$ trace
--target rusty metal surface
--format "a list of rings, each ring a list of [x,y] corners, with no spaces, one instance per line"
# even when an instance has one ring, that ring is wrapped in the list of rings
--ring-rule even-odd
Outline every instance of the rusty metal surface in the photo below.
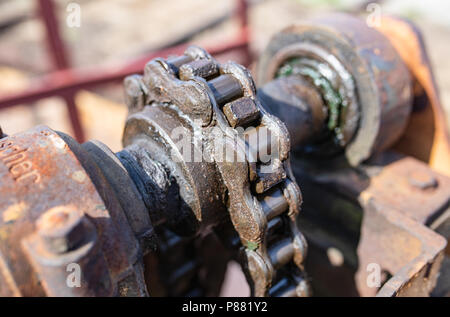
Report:
[[[141,282],[138,244],[114,195],[102,180],[102,174],[94,168],[94,164],[80,158],[67,143],[69,138],[64,139],[48,128],[41,126],[24,133],[5,138],[0,141],[2,162],[1,167],[1,239],[2,277],[8,282],[1,285],[1,294],[6,295],[38,296],[43,294],[58,296],[126,295],[136,291],[139,296],[147,292]],[[79,263],[85,278],[80,288],[67,288],[64,282],[67,275],[66,266],[71,263]],[[68,212],[78,221],[60,216],[41,218],[56,211],[63,215]],[[50,232],[52,226],[57,229],[58,223],[62,226],[58,231]],[[85,237],[86,241],[77,241],[80,235]],[[75,226],[79,220],[87,225]],[[53,238],[53,248],[47,236]],[[96,173],[96,182],[91,181]],[[70,226],[77,227],[74,233]],[[41,224],[38,231],[37,222]]]
[[[445,217],[450,198],[450,185],[446,177],[431,170],[425,165],[411,158],[384,160],[376,157],[373,162],[356,169],[349,168],[345,162],[338,160],[326,160],[327,167],[321,165],[325,160],[302,164],[304,171],[298,172],[307,196],[311,200],[305,205],[306,220],[301,227],[312,246],[312,256],[306,266],[316,283],[312,286],[321,293],[338,294],[343,291],[338,285],[346,283],[347,295],[376,295],[377,289],[368,287],[366,266],[371,263],[379,263],[386,280],[383,288],[377,292],[379,296],[428,296],[435,286],[448,236],[442,237],[426,227],[433,226],[437,219]],[[449,159],[447,149],[450,145],[445,127],[434,80],[420,33],[413,25],[398,19],[385,17],[380,29],[385,37],[365,31],[363,27],[345,31],[349,25],[358,25],[348,19],[321,20],[320,26],[311,26],[317,37],[309,39],[316,44],[328,47],[329,43],[321,39],[324,33],[333,38],[343,34],[358,44],[358,35],[366,34],[372,43],[361,44],[361,51],[355,46],[359,53],[371,58],[375,69],[399,59],[392,47],[386,42],[386,38],[390,40],[413,75],[410,80],[402,63],[393,62],[400,67],[395,71],[391,68],[388,75],[382,82],[398,93],[400,105],[411,97],[413,93],[401,90],[414,80],[414,111],[405,133],[401,133],[407,117],[398,114],[393,106],[386,106],[392,113],[386,117],[380,116],[379,128],[386,125],[395,130],[400,141],[395,147],[403,152],[428,162],[439,171],[446,173]],[[273,77],[270,62],[280,65],[276,53],[280,50],[278,58],[285,59],[288,44],[299,40],[290,34],[308,34],[310,26],[291,27],[274,39],[262,61],[261,72]],[[336,247],[343,255],[344,263],[335,268],[327,251]],[[361,122],[358,129],[375,137],[376,130]],[[366,93],[359,77],[353,77],[360,95]],[[286,105],[274,103],[278,113],[283,113]],[[295,127],[289,132],[303,134],[301,128]],[[324,25],[340,27],[334,30],[327,29]],[[385,102],[383,94],[380,89],[380,103]],[[335,276],[328,275],[331,269],[337,270]],[[396,78],[406,79],[403,83],[396,82]],[[336,44],[334,52],[343,49]],[[391,130],[388,139],[394,137]],[[300,53],[293,47],[291,52]],[[308,157],[303,156],[302,160],[306,162]],[[369,143],[370,137],[363,139]],[[321,203],[322,197],[328,200]],[[333,281],[336,286],[326,280]],[[311,103],[312,110],[316,107]]]
[[[144,254],[148,251],[155,248],[155,235],[153,225],[146,206],[134,182],[126,169],[121,163],[119,159],[107,146],[100,142],[95,140],[84,143],[82,147],[97,164],[106,180],[113,191],[126,217],[128,223],[135,236],[138,238],[141,250]],[[125,219],[120,218],[122,222]]]
[[[122,196],[116,195],[113,188],[99,165],[106,164],[101,161],[97,162],[95,159],[85,148],[70,137],[62,133],[58,133],[76,156],[91,180],[104,203],[105,209],[100,211],[99,219],[100,230],[101,234],[100,239],[113,281],[117,284],[117,292],[126,297],[128,291],[130,296],[141,295],[146,295],[147,291],[143,282],[144,279],[141,266],[142,256],[141,247],[127,219],[126,212],[119,201]]]
[[[369,28],[362,19],[342,14],[331,14],[319,19],[289,27],[274,36],[260,59],[258,74],[258,84],[262,85],[272,80],[283,65],[291,59],[300,57],[311,59],[319,63],[319,67],[326,66],[335,72],[335,75],[327,80],[332,86],[336,80],[336,88],[345,102],[341,106],[339,111],[338,130],[333,129],[339,141],[344,140],[345,154],[350,163],[354,166],[369,158],[372,154],[386,149],[399,139],[406,125],[411,109],[411,80],[408,70],[387,38],[373,28]],[[326,142],[322,147],[328,149],[334,145]]]
[[[434,222],[445,209],[449,203],[450,191],[450,179],[443,175],[432,170],[426,165],[409,156],[395,161],[385,166],[375,177],[371,178],[369,187],[365,189],[362,195],[369,193],[384,203],[393,206],[406,216],[411,218],[418,222],[428,226]]]
[[[423,225],[384,203],[375,198],[365,203],[365,208],[363,224],[358,250],[360,268],[355,277],[361,296],[375,296],[375,290],[367,287],[367,266],[371,263],[376,263],[380,265],[382,270],[392,275],[377,292],[376,296],[429,296],[436,285],[437,280],[444,255],[443,251],[447,243],[446,239]]]
[[[377,175],[371,178],[370,186],[360,194],[360,200],[366,211],[364,216],[362,234],[359,246],[360,258],[366,260],[360,262],[361,267],[368,263],[378,260],[382,267],[393,275],[379,291],[378,296],[428,296],[435,286],[447,242],[445,238],[439,235],[428,228],[436,219],[444,213],[449,206],[450,200],[450,179],[429,169],[426,165],[412,158],[402,158],[389,164]],[[381,226],[385,233],[380,237],[379,230]],[[361,293],[367,294],[367,289]]]
[[[287,130],[279,120],[262,109],[257,98],[252,78],[246,69],[235,63],[218,64],[206,51],[196,47],[189,47],[184,55],[167,60],[157,59],[147,64],[143,78],[133,77],[126,79],[130,116],[125,127],[124,140],[125,150],[135,145],[144,148],[152,159],[160,162],[179,185],[181,205],[179,211],[171,210],[171,217],[181,224],[171,227],[178,235],[199,234],[209,227],[217,227],[229,218],[241,239],[240,259],[253,292],[257,296],[274,295],[303,296],[308,294],[308,288],[301,273],[302,265],[306,251],[306,243],[295,225],[295,219],[300,209],[301,195],[290,171],[288,159],[290,144]],[[260,200],[271,200],[271,189],[276,187],[282,192],[281,198],[285,200],[284,207],[274,214],[269,210],[265,215]],[[282,218],[282,225],[274,236],[267,235],[268,222],[273,218]],[[261,140],[260,132],[265,132],[266,137],[274,138],[274,142],[260,141],[255,145],[248,140],[255,136]],[[289,243],[281,249],[283,256],[279,257],[279,247],[275,237],[281,239],[283,234]],[[263,153],[270,154],[273,159],[264,165],[261,160]],[[230,124],[234,129],[252,126],[257,126],[239,135],[240,131],[231,129]],[[187,146],[179,142],[180,137],[187,137]],[[222,235],[222,239],[227,240],[233,237]],[[228,209],[228,215],[222,211]],[[268,152],[268,148],[276,149]]]
[[[450,135],[445,118],[445,112],[439,98],[439,93],[423,37],[419,29],[412,23],[406,20],[395,17],[383,16],[379,27],[378,28],[384,35],[388,37],[408,67],[413,77],[414,85],[414,105],[412,114],[405,132],[396,147],[401,152],[415,157],[429,164],[433,168],[442,173],[448,176],[450,175]]]
[[[450,187],[448,178],[431,170],[427,165],[413,158],[390,154],[384,154],[373,162],[355,169],[341,166],[336,162],[326,170],[318,170],[301,162],[296,161],[296,175],[304,181],[300,183],[305,189],[305,194],[312,199],[305,207],[307,222],[300,226],[304,231],[315,252],[324,253],[329,247],[323,240],[327,235],[330,242],[344,254],[345,262],[342,272],[335,271],[341,278],[348,279],[344,270],[354,270],[355,279],[349,289],[354,288],[353,296],[429,296],[436,283],[447,240],[429,228],[439,216],[444,216],[450,201]],[[381,289],[372,288],[367,285],[368,272],[366,267],[371,263],[379,264],[386,279]],[[334,222],[335,226],[323,225],[319,231],[308,222],[317,223],[310,214],[314,210],[315,214]],[[314,198],[323,196],[328,198],[326,204],[320,203]],[[313,279],[322,279],[316,275],[319,271],[310,270]],[[340,238],[332,238],[335,233],[340,232]],[[323,270],[331,270],[325,266]],[[310,226],[306,230],[303,226]]]
[[[375,295],[378,290],[366,286],[366,266],[370,263],[380,263],[386,280],[378,296],[425,296],[430,294],[436,283],[448,234],[445,238],[435,233],[429,228],[438,220],[444,222],[450,199],[450,185],[446,177],[433,171],[427,166],[411,158],[382,160],[378,157],[367,165],[353,169],[348,167],[346,162],[339,159],[314,162],[304,155],[300,155],[303,169],[302,173],[295,166],[309,200],[305,208],[306,220],[302,227],[312,246],[312,257],[307,265],[314,279],[318,277],[320,281],[312,286],[339,292],[338,282],[340,276],[348,280],[339,282],[347,284],[348,295]],[[384,16],[378,32],[367,30],[366,26],[356,20],[341,15],[320,19],[314,24],[304,24],[292,27],[275,36],[262,58],[260,65],[260,83],[264,83],[273,78],[282,63],[293,56],[310,56],[324,48],[331,52],[350,72],[353,77],[361,114],[358,130],[365,136],[359,140],[366,146],[379,137],[373,150],[367,152],[366,159],[400,140],[394,147],[402,152],[427,162],[438,171],[448,174],[450,144],[434,79],[420,33],[414,25],[401,19]],[[373,69],[365,70],[366,74],[385,72],[380,78],[372,77],[374,87],[378,87],[371,99],[377,101],[370,109],[378,108],[382,111],[378,114],[363,111],[368,91],[363,79],[352,68],[341,53],[352,54],[366,61]],[[274,89],[267,96],[278,96],[269,102],[278,114],[289,113],[289,107],[296,107],[296,103],[284,96],[289,84],[289,76],[278,90]],[[339,266],[337,276],[329,276],[333,261],[326,251],[337,247],[344,254],[344,264]],[[293,124],[289,132],[302,143],[306,143],[311,136],[303,132],[302,128]],[[318,107],[318,102],[296,102],[310,111]],[[410,84],[414,84],[414,109],[410,120],[408,116],[410,100],[413,96]],[[338,289],[334,289],[332,283],[327,284],[326,279],[335,280]],[[295,113],[304,119],[309,117],[298,110]],[[263,91],[277,81],[272,81],[262,87]],[[375,117],[380,121],[374,124],[366,123]],[[384,91],[388,86],[390,93],[395,92],[396,97]],[[347,154],[350,164],[356,163]],[[350,48],[345,44],[347,40],[351,40]],[[352,275],[356,276],[355,283],[350,280]],[[410,79],[405,63],[412,75]],[[327,202],[321,202],[322,197],[326,197]],[[307,45],[315,45],[314,50]]]
[[[64,141],[50,129],[43,127],[39,127],[21,135],[12,136],[1,140],[1,154],[2,158],[1,171],[2,186],[1,251],[4,264],[3,275],[12,275],[12,284],[2,284],[2,294],[8,294],[8,288],[17,290],[15,295],[35,296],[45,294],[44,286],[39,283],[28,258],[21,245],[23,239],[35,231],[35,222],[40,215],[53,207],[59,206],[72,205],[82,212],[97,217],[98,210],[104,209],[104,204],[86,173]],[[47,191],[47,188],[55,186],[64,190],[66,194],[61,196]],[[81,196],[85,198],[83,200],[77,199]],[[36,148],[36,140],[40,146]]]
[[[219,293],[228,260],[240,261],[253,296],[310,296],[312,291],[305,270],[312,272],[313,288],[319,295],[382,296],[428,296],[436,286],[447,243],[445,234],[449,219],[450,179],[414,158],[387,151],[402,135],[411,111],[412,80],[400,56],[406,60],[417,82],[430,96],[431,109],[437,114],[440,109],[428,64],[418,65],[404,56],[407,49],[396,43],[399,55],[388,40],[400,35],[382,30],[385,35],[367,27],[361,20],[344,15],[333,15],[310,24],[290,27],[274,37],[262,58],[259,77],[264,86],[257,93],[250,71],[232,61],[221,65],[202,48],[191,46],[180,56],[149,61],[143,74],[127,77],[124,82],[129,115],[124,129],[123,150],[115,154],[98,140],[80,144],[67,135],[41,127],[11,136],[0,135],[0,295],[15,296],[213,296]],[[437,143],[447,141],[437,129],[431,152],[424,153],[425,143],[421,143],[417,156],[427,154],[430,165],[441,167],[446,158]],[[66,285],[67,265],[78,263],[83,273],[82,288],[71,288]],[[373,264],[378,265],[384,278],[376,288],[369,285],[367,268]],[[386,20],[419,41],[419,37],[403,21]],[[311,247],[311,256],[306,258],[307,244],[303,231]],[[291,146],[298,146],[291,166]],[[302,186],[305,202],[297,184],[296,176]]]

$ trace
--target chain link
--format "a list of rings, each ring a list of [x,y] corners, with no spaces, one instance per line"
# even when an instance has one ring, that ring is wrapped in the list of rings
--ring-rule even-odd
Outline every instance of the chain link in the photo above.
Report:
[[[253,296],[310,296],[310,289],[304,274],[303,261],[306,254],[307,244],[296,224],[296,218],[300,210],[302,199],[300,190],[293,176],[289,161],[290,143],[288,131],[283,123],[277,118],[266,112],[258,100],[254,83],[249,71],[240,65],[232,62],[220,64],[204,50],[198,47],[192,46],[185,51],[184,55],[166,60],[159,59],[152,61],[159,63],[165,71],[173,75],[173,87],[159,87],[157,75],[150,78],[146,85],[154,89],[178,89],[185,86],[176,85],[176,81],[188,82],[194,89],[187,89],[182,96],[184,102],[177,100],[182,106],[181,111],[193,119],[200,119],[206,136],[208,127],[217,126],[223,133],[223,137],[209,136],[215,147],[225,149],[225,152],[212,154],[224,183],[228,190],[228,210],[232,224],[239,237],[240,243],[233,243],[238,249],[238,256],[250,286]],[[234,158],[246,158],[241,162],[227,159],[223,157],[223,153],[232,153]],[[205,101],[204,95],[195,94],[197,88],[202,90],[209,99]],[[232,239],[232,235],[222,235],[222,239]],[[199,102],[188,105],[194,98],[199,98]]]

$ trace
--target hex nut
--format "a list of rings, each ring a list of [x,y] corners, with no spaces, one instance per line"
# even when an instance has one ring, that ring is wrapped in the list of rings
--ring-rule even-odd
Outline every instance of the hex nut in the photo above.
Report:
[[[60,206],[50,209],[39,217],[36,224],[38,234],[47,250],[54,253],[61,254],[72,250],[78,246],[84,239],[86,235],[87,223],[88,221],[84,214],[72,206]]]

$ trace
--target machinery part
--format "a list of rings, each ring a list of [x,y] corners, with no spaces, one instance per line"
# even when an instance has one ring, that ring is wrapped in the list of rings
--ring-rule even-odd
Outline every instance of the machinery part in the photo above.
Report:
[[[317,169],[299,156],[293,157],[296,177],[302,179],[302,189],[309,199],[305,202],[303,216],[298,222],[309,243],[310,251],[305,266],[312,279],[314,292],[320,296],[430,296],[437,282],[447,243],[448,236],[443,236],[434,231],[435,224],[448,220],[448,205],[450,194],[450,179],[433,171],[423,163],[415,159],[394,153],[384,152],[377,159],[357,168],[348,167],[342,168],[341,162],[331,162],[327,169]],[[374,287],[366,283],[375,269],[382,274],[379,286]],[[334,264],[327,253],[331,248],[338,251],[342,258],[339,264]],[[424,186],[423,180],[432,185]]]
[[[134,152],[133,147],[116,154],[99,141],[90,141],[81,145],[66,135],[55,132],[45,127],[37,127],[33,130],[0,139],[2,188],[0,227],[1,238],[0,249],[0,294],[4,296],[37,296],[41,295],[58,296],[148,296],[147,284],[152,285],[144,274],[144,255],[147,275],[152,266],[147,267],[149,258],[167,250],[164,240],[171,243],[170,250],[172,259],[176,259],[168,269],[177,267],[177,271],[185,274],[190,273],[181,267],[179,254],[189,254],[196,264],[194,268],[200,270],[204,276],[192,276],[186,281],[170,274],[172,291],[169,295],[218,295],[229,256],[225,251],[215,257],[216,262],[209,259],[198,250],[221,250],[219,243],[210,237],[201,241],[195,241],[193,237],[181,244],[167,237],[169,231],[160,226],[170,217],[163,217],[162,211],[178,210],[178,198],[170,179],[155,161],[151,161],[140,151]],[[66,281],[74,264],[81,275],[80,287],[68,287]],[[147,163],[146,170],[141,169],[138,161]],[[62,195],[52,192],[54,188],[63,191]],[[213,262],[205,270],[204,263]],[[190,292],[183,292],[183,283]],[[156,232],[152,224],[151,218],[155,220]],[[158,288],[151,292],[158,296]]]
[[[355,166],[369,158],[372,154],[377,153],[393,145],[402,134],[407,123],[411,109],[411,78],[407,68],[387,38],[375,29],[368,27],[363,20],[342,14],[334,14],[312,22],[290,27],[275,35],[264,52],[259,63],[258,80],[260,85],[266,84],[278,76],[296,75],[310,81],[321,95],[328,112],[326,124],[331,136],[317,139],[303,145],[307,151],[322,154],[332,154],[345,147],[345,157],[351,165]],[[316,119],[320,120],[323,114],[315,110]],[[262,91],[269,89],[263,86]]]
[[[310,293],[301,267],[306,251],[306,242],[294,223],[301,203],[301,195],[290,170],[289,160],[289,136],[283,124],[260,107],[250,74],[241,66],[231,63],[220,65],[206,51],[191,46],[184,56],[167,61],[160,59],[149,62],[143,78],[136,76],[126,79],[127,100],[132,103],[124,134],[124,149],[116,154],[98,141],[90,141],[80,145],[68,136],[42,127],[1,139],[0,150],[2,179],[1,224],[2,240],[0,244],[2,288],[0,294],[11,295],[91,296],[98,295],[146,296],[149,280],[144,277],[143,258],[146,254],[146,265],[155,254],[166,273],[169,295],[215,294],[220,285],[226,263],[237,250],[223,253],[221,266],[201,255],[204,250],[218,249],[218,244],[198,237],[206,236],[218,227],[232,223],[236,231],[231,228],[222,238],[227,244],[238,233],[242,242],[239,253],[254,294],[258,296],[304,296]],[[184,155],[189,154],[172,135],[177,131],[183,135],[191,133],[194,149],[202,150],[199,161],[186,159]],[[65,285],[68,265],[80,265],[82,287],[71,288]],[[201,275],[214,277],[217,282],[207,286]],[[62,197],[48,191],[52,188],[65,189]],[[240,160],[227,160],[229,153]],[[214,151],[221,148],[227,152]]]
[[[450,179],[431,171],[422,163],[410,158],[400,158],[394,162],[387,164],[383,170],[372,178],[370,186],[360,194],[359,200],[364,209],[364,216],[358,251],[360,259],[360,268],[357,273],[356,280],[361,293],[365,296],[373,294],[373,290],[368,290],[365,281],[366,275],[361,271],[370,263],[377,261],[385,271],[391,272],[392,278],[387,281],[378,292],[376,296],[429,296],[436,285],[447,242],[445,238],[428,228],[444,213],[450,193]],[[380,239],[377,227],[383,227],[385,233]],[[391,258],[390,254],[395,254],[395,258],[403,258],[399,262]],[[432,186],[424,185],[422,180],[431,181]],[[396,180],[396,185],[389,188],[387,184],[392,184],[392,180]],[[383,253],[382,259],[378,253]]]
[[[150,252],[144,259],[146,278],[147,285],[151,296],[185,296],[189,297],[208,296],[218,296],[225,276],[227,264],[231,257],[231,255],[218,240],[214,233],[212,233],[202,238],[198,238],[192,237],[188,238],[179,236],[169,230],[162,228],[156,228],[156,232],[158,237],[158,247],[154,252]]]
[[[181,212],[176,219],[177,223],[168,224],[179,235],[187,236],[197,234],[226,221],[226,209],[242,243],[240,257],[254,296],[277,295],[308,295],[308,288],[302,273],[302,264],[306,251],[306,242],[295,226],[295,220],[301,205],[301,194],[289,168],[289,136],[283,124],[260,106],[250,73],[241,66],[230,62],[223,65],[219,64],[205,51],[196,47],[189,47],[183,56],[175,57],[168,60],[156,59],[147,64],[143,77],[130,77],[125,80],[128,104],[131,113],[125,127],[123,141],[126,152],[134,147],[144,150],[152,160],[160,162],[179,185]],[[277,218],[282,222],[275,235],[269,236],[267,222]],[[281,260],[275,237],[284,239],[285,246]],[[147,163],[141,161],[144,170]],[[187,233],[186,228],[193,230]]]
[[[290,76],[286,77],[281,77],[266,84],[258,90],[258,95],[261,101],[270,113],[282,118],[290,134],[291,142],[294,146],[304,144],[308,144],[312,140],[322,137],[324,133],[324,123],[327,120],[328,112],[321,95],[307,80],[299,76]]]
[[[404,134],[395,147],[399,151],[428,163],[432,168],[450,177],[450,163],[450,132],[445,117],[445,111],[439,97],[439,93],[429,57],[424,44],[424,39],[420,31],[413,23],[397,17],[387,16],[382,16],[381,24],[376,28],[385,35],[391,42],[408,67],[413,77],[414,87],[414,97],[413,110]]]
[[[328,138],[320,129],[330,124],[330,115],[324,117],[324,113],[331,112],[329,92],[333,96],[344,87],[338,85],[345,77],[335,70],[344,65],[353,79],[356,92],[359,112],[363,119],[367,92],[363,85],[365,80],[372,82],[372,93],[380,97],[377,102],[381,112],[372,124],[382,130],[369,129],[369,125],[358,124],[355,137],[363,130],[373,136],[363,139],[368,144],[378,138],[377,145],[365,154],[366,159],[349,151],[356,139],[351,139],[345,150],[347,159],[356,169],[351,169],[339,158],[327,161],[327,166],[320,166],[299,152],[294,165],[308,199],[302,228],[313,247],[305,268],[311,272],[315,291],[323,295],[342,295],[343,282],[349,276],[346,295],[371,295],[388,296],[429,295],[436,284],[445,245],[443,237],[432,232],[429,228],[442,228],[448,221],[448,205],[449,193],[446,188],[447,181],[426,168],[417,161],[395,159],[382,162],[371,162],[368,158],[396,141],[395,149],[426,162],[442,173],[447,174],[450,144],[434,79],[420,33],[412,23],[394,17],[383,17],[379,31],[368,30],[367,26],[353,18],[341,15],[319,20],[318,23],[292,27],[275,36],[262,58],[259,75],[262,86],[258,93],[264,105],[285,122],[295,144],[303,146],[303,153],[310,151],[310,145],[320,144]],[[382,289],[368,288],[366,282],[367,275],[366,268],[369,263],[378,263],[385,275],[385,283]],[[337,247],[343,252],[345,264],[341,268],[328,268],[326,251]],[[365,78],[356,76],[351,64],[359,59],[364,65]],[[324,49],[330,62],[317,64],[309,59]],[[303,83],[309,78],[317,82],[315,91]],[[319,219],[318,215],[340,225],[331,227]],[[356,266],[356,285],[352,285],[353,276],[351,272]],[[448,286],[439,286],[441,292],[448,292]],[[321,148],[318,154],[323,156],[328,153]],[[308,128],[303,127],[295,122],[305,122]],[[411,100],[413,112],[408,119]],[[323,81],[328,73],[329,86]],[[389,243],[379,236],[389,236]],[[404,62],[412,75],[410,80]],[[384,135],[384,131],[390,131],[388,139]],[[376,185],[383,178],[383,186]],[[334,277],[326,273],[332,269]],[[414,96],[410,87],[414,84]],[[268,82],[277,75],[282,76]],[[449,239],[448,230],[444,238]],[[333,279],[338,289],[334,289]]]
[[[14,136],[0,135],[0,174],[2,178],[0,204],[0,295],[102,296],[109,295],[133,296],[162,295],[178,296],[217,295],[229,259],[239,259],[255,296],[308,296],[311,292],[304,271],[307,244],[297,225],[307,234],[313,246],[313,264],[309,266],[319,286],[325,277],[326,288],[333,289],[332,278],[324,274],[324,252],[336,269],[335,277],[349,284],[348,291],[371,296],[376,290],[366,288],[364,271],[366,264],[379,263],[387,277],[377,295],[384,296],[428,294],[435,284],[446,244],[445,239],[425,226],[440,227],[448,222],[449,180],[413,159],[387,153],[373,156],[399,138],[408,118],[411,96],[409,75],[400,58],[384,36],[349,17],[335,16],[316,26],[292,27],[275,37],[262,60],[262,79],[269,78],[257,93],[248,70],[234,63],[220,64],[202,49],[190,46],[182,56],[149,61],[142,76],[134,75],[125,79],[126,100],[130,111],[123,135],[124,149],[116,154],[96,140],[79,144],[66,135],[42,126]],[[308,197],[306,218],[298,219],[302,197],[290,165],[290,143],[304,147],[295,158],[295,170]],[[67,269],[74,264],[78,265],[82,275],[80,288],[66,285]],[[306,152],[328,157],[326,166],[310,159]],[[346,158],[335,155],[345,148]],[[341,268],[349,278],[341,279]],[[62,190],[62,195],[54,194],[53,189]],[[285,126],[274,114],[286,121]]]
[[[136,217],[142,201],[123,167],[104,153],[105,159],[100,162],[90,155],[86,147],[94,147],[93,143],[82,146],[66,135],[56,133],[48,128],[41,126],[25,132],[0,139],[1,210],[0,229],[1,234],[0,253],[1,273],[0,294],[4,296],[10,295],[37,296],[46,294],[52,296],[104,296],[108,295],[141,296],[147,294],[144,281],[141,249],[150,249],[151,239],[154,232],[147,212]],[[78,264],[82,275],[81,286],[72,288],[66,286],[67,266],[74,263]],[[119,186],[112,186],[106,179],[113,174],[116,181],[126,186],[127,196],[115,191]]]

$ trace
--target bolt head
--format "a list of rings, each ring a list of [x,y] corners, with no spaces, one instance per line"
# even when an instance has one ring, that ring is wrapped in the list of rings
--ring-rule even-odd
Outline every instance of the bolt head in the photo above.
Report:
[[[430,189],[434,189],[438,186],[438,182],[436,178],[431,174],[429,172],[421,171],[413,171],[409,176],[408,178],[411,185],[422,190]]]
[[[46,248],[51,252],[60,254],[74,249],[84,238],[86,234],[85,222],[88,220],[85,218],[83,213],[71,206],[59,206],[46,211],[37,221],[37,228],[38,234],[41,238]]]

